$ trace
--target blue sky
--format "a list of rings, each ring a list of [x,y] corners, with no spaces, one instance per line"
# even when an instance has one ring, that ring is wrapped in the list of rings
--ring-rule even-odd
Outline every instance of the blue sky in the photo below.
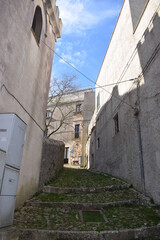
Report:
[[[86,75],[95,82],[97,78],[104,57],[114,28],[121,8],[124,0],[57,0],[55,5],[59,6],[60,14],[63,23],[62,34],[61,39],[58,39],[55,46],[55,51],[67,61],[75,67]],[[94,84],[90,82],[69,66],[61,59],[59,59],[55,54],[54,57],[52,71],[52,76],[54,76],[61,79],[64,74],[69,75],[76,75],[77,77],[76,84],[78,84],[80,88],[94,87]]]

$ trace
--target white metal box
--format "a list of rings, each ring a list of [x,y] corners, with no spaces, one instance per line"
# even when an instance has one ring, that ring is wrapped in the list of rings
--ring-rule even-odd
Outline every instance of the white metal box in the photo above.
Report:
[[[0,227],[4,227],[12,225],[13,221],[15,205],[15,197],[13,196],[0,196]]]
[[[0,195],[5,196],[16,196],[17,189],[18,185],[19,174],[19,170],[6,166],[5,165],[3,180],[1,189],[1,193]]]
[[[26,125],[17,115],[13,114],[0,114],[0,151],[2,151],[6,153],[6,164],[7,164],[14,167],[19,169],[20,167],[22,157],[24,142],[26,129]]]
[[[19,175],[20,168],[22,157],[24,142],[26,129],[26,125],[16,114],[12,114],[6,113],[8,114],[0,114],[0,228],[12,225],[14,213],[16,193],[17,191]]]
[[[6,159],[6,154],[4,152],[0,151],[0,194],[1,192],[2,182],[4,174],[5,163]]]

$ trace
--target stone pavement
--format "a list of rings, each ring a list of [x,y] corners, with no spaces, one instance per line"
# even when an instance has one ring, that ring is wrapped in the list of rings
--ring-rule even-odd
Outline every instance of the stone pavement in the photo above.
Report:
[[[19,233],[17,240],[27,239],[34,240],[48,239],[71,240],[82,240],[104,239],[113,240],[144,239],[149,240],[156,239],[160,239],[160,222],[159,207],[150,202],[149,198],[145,198],[126,183],[118,179],[105,174],[95,173],[82,169],[74,169],[64,168],[57,178],[49,182],[48,185],[43,187],[43,192],[36,194],[33,198],[26,202],[24,206],[15,212],[14,229]]]

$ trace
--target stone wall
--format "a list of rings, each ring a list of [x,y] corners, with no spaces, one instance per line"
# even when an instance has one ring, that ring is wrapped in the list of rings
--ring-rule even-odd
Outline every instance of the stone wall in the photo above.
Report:
[[[63,168],[64,158],[64,150],[65,146],[63,142],[58,141],[54,140],[45,139],[43,142],[42,156],[41,165],[40,175],[39,184],[39,188],[41,189],[45,183],[57,175],[59,171]]]

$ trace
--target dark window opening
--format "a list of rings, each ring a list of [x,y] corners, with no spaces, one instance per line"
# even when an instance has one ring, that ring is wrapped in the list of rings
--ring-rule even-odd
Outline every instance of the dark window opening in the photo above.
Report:
[[[118,133],[120,129],[119,128],[119,123],[118,112],[113,119],[114,120],[115,130],[115,134],[117,134]]]
[[[38,43],[40,42],[40,38],[42,29],[42,15],[41,8],[38,6],[37,5],[35,12],[33,21],[32,26],[32,30],[36,39]]]
[[[75,138],[79,138],[80,125],[78,124],[76,124],[75,127]]]
[[[97,147],[100,148],[100,138],[98,136],[97,143]]]
[[[46,112],[46,117],[47,119],[51,117],[51,112],[49,111]]]
[[[82,104],[77,104],[76,107],[76,112],[81,112],[82,108]]]
[[[65,147],[64,161],[65,164],[68,164],[69,154],[69,147]]]

